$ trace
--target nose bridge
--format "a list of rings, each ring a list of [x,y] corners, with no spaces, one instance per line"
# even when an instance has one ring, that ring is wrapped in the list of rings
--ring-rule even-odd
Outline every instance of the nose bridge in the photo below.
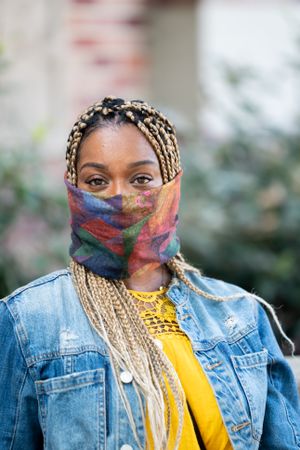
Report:
[[[115,178],[115,179],[111,181],[110,187],[109,194],[113,196],[118,195],[125,194],[129,193],[129,188],[124,179],[119,178]]]

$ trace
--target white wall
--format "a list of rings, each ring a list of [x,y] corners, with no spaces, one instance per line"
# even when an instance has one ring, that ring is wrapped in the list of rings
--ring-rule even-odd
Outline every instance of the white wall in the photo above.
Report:
[[[178,5],[172,3],[165,5],[153,6],[149,8],[150,20],[149,34],[150,64],[149,76],[150,80],[150,101],[168,115],[171,120],[175,123],[179,132],[184,134],[195,130],[197,123],[196,118],[199,100],[198,96],[197,51],[197,19],[196,15],[197,3],[189,1]]]
[[[289,60],[296,56],[295,40],[300,38],[300,4],[295,0],[278,1],[254,0],[203,0],[198,11],[199,35],[198,60],[201,66],[201,79],[205,91],[212,101],[212,105],[203,109],[201,119],[204,128],[214,134],[223,134],[229,132],[224,119],[224,111],[234,111],[234,106],[223,83],[219,79],[220,71],[218,67],[221,62],[231,63],[235,66],[250,66],[259,76],[259,80],[249,83],[248,93],[251,97],[257,99],[267,117],[268,123],[288,128],[292,128],[292,123],[296,113],[300,111],[299,104],[300,66],[298,79],[291,71],[289,65]]]
[[[2,0],[0,4],[0,41],[3,48],[3,56],[7,62],[7,66],[1,71],[2,87],[6,93],[1,93],[1,101],[2,107],[0,111],[1,129],[2,136],[19,144],[24,142],[24,138],[35,132],[37,128],[44,128],[49,133],[55,128],[55,132],[51,137],[51,152],[61,152],[60,145],[65,146],[66,137],[64,130],[66,124],[68,96],[64,79],[65,73],[62,69],[64,61],[66,39],[64,26],[65,8],[66,2],[42,0],[37,1],[27,0]]]

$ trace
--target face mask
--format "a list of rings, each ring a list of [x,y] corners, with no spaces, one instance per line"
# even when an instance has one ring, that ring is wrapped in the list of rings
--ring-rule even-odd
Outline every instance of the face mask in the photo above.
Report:
[[[106,197],[100,194],[89,193],[74,186],[65,179],[65,183],[67,187],[69,204],[71,214],[72,242],[70,249],[70,256],[77,262],[93,272],[103,277],[113,279],[125,279],[134,274],[143,274],[148,270],[152,270],[167,262],[178,253],[180,246],[176,232],[180,194],[180,180],[182,171],[173,180],[159,187],[145,191],[131,194]]]

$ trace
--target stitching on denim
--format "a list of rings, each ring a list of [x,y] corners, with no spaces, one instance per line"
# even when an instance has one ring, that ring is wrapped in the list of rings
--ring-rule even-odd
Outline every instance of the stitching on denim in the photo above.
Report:
[[[32,366],[36,363],[53,359],[57,359],[67,355],[78,355],[88,351],[96,352],[102,356],[108,356],[108,353],[104,353],[101,348],[95,345],[85,345],[87,346],[82,346],[78,348],[71,349],[67,349],[70,351],[68,352],[62,352],[58,351],[54,352],[43,353],[39,355],[33,356],[29,358],[26,359],[28,367]]]
[[[36,392],[37,399],[40,411],[40,414],[42,422],[41,426],[42,428],[44,440],[44,448],[47,448],[46,425],[45,421],[47,413],[45,405],[45,401],[43,399],[44,396],[49,395],[48,392],[43,391],[39,393],[37,388],[40,382],[38,381],[34,383]],[[101,389],[101,385],[104,385],[104,377],[101,376],[101,380],[95,379],[88,383],[84,383],[76,385],[74,389],[84,387],[88,385],[95,385],[100,384],[99,389]],[[53,390],[49,392],[50,394],[60,392],[64,392],[72,390],[75,386],[71,386],[70,389],[59,390],[55,391]],[[98,446],[98,450],[105,450],[106,446],[106,430],[104,433],[104,447]],[[105,396],[105,388],[103,388],[103,392]],[[97,405],[101,402],[97,401]],[[104,421],[105,419],[105,413],[104,415]],[[101,390],[99,392],[101,395]],[[102,376],[102,371],[101,374]]]
[[[100,423],[99,424],[99,428],[100,428],[101,420],[102,419],[103,424],[102,429],[100,429],[99,436],[99,446],[100,450],[105,450],[106,448],[106,438],[107,434],[106,425],[106,399],[105,378],[105,371],[104,374],[103,380],[102,405],[102,416],[100,410],[99,413],[99,419]],[[101,385],[99,385],[99,389],[100,399],[101,397]],[[103,444],[101,444],[100,440],[100,436],[103,436]],[[98,403],[100,409],[100,400]]]
[[[7,310],[8,310],[12,320],[13,326],[14,331],[17,338],[18,339],[16,339],[18,343],[26,366],[28,367],[27,360],[25,353],[26,353],[24,348],[26,344],[28,341],[27,335],[24,328],[19,316],[18,312],[11,304],[11,308],[8,304],[6,304]]]
[[[25,371],[18,395],[17,405],[16,408],[16,412],[14,428],[12,438],[10,449],[11,450],[13,449],[13,446],[16,435],[18,421],[20,416],[20,397],[22,393],[24,387],[27,374],[27,368]]]
[[[73,359],[72,355],[66,355],[64,356],[63,357],[64,370],[67,376],[73,373],[74,371],[74,367]]]
[[[173,283],[168,290],[167,289],[166,295],[169,299],[176,307],[185,305],[187,302],[189,298],[190,294],[190,290],[187,285],[185,285],[181,280],[177,280],[180,282],[178,283]],[[173,295],[175,299],[172,299],[170,295],[168,294],[174,291]],[[180,291],[178,292],[180,293],[176,293],[176,290]]]
[[[238,411],[239,417],[243,416],[246,420],[249,418],[247,413],[245,409],[245,405],[244,394],[241,393],[239,389],[236,388],[236,384],[228,372],[228,369],[225,364],[222,369],[225,373],[226,379],[229,378],[230,381],[228,386],[226,387],[230,389],[236,394],[234,397],[234,402],[238,404],[236,411]],[[226,425],[228,429],[228,435],[231,442],[234,442],[231,435],[230,430],[230,423],[232,423],[231,418],[229,421],[225,411],[228,405],[223,402],[225,401],[222,394],[218,393],[217,385],[212,381],[212,377],[216,374],[214,372],[210,372],[207,379],[212,389],[216,395],[216,399],[219,405],[220,414],[221,414],[223,421]],[[198,360],[203,368],[207,366],[201,363],[203,362]],[[240,386],[240,382],[238,379],[237,381]]]
[[[240,368],[238,369],[244,370],[250,368],[256,368],[263,367],[267,366],[267,362],[262,362],[260,363],[248,365],[244,364],[246,365],[241,365],[235,364],[235,367]]]
[[[101,394],[100,390],[101,388],[98,382],[98,389],[96,389],[96,394],[97,392],[96,399],[96,419],[97,423],[96,432],[97,435],[96,440],[97,450],[103,450],[101,449],[100,438],[101,429],[100,426],[101,421],[100,414],[100,408]]]
[[[54,384],[53,388],[46,386],[52,384],[47,382],[50,380],[39,380],[35,382],[37,390],[40,394],[50,395],[49,394],[60,392],[64,392],[72,390],[91,385],[102,384],[104,383],[104,369],[99,369],[88,371],[88,373],[82,372],[71,374],[75,376],[68,376],[70,375],[54,378],[52,379]],[[72,383],[73,381],[77,382],[63,387],[55,387],[55,384],[60,384],[60,380]],[[85,381],[80,382],[80,378]]]
[[[252,421],[252,434],[254,439],[258,441],[260,440],[262,432],[262,429],[263,425],[259,426],[254,422],[257,422],[258,416],[258,412],[257,407],[254,401],[253,400],[253,396],[251,391],[249,388],[247,381],[245,377],[245,372],[241,371],[236,372],[236,373],[239,379],[247,401],[250,413],[250,417]],[[266,385],[267,383],[267,374],[265,374],[266,378]]]
[[[101,381],[89,381],[91,382],[80,383],[70,386],[63,388],[56,388],[47,390],[41,389],[41,392],[40,390],[39,394],[44,395],[48,395],[58,393],[66,392],[82,388],[83,387],[84,387],[101,383]],[[40,382],[36,382],[37,384]]]
[[[223,342],[229,345],[231,345],[237,343],[253,332],[257,331],[257,325],[253,324],[252,323],[232,337],[235,339],[226,339],[225,336],[220,336],[209,341],[204,345],[204,341],[199,341],[193,344],[193,348],[197,351],[202,351],[211,350],[215,348],[220,342]]]
[[[120,435],[120,397],[117,385],[113,387],[115,388],[117,392],[116,399],[116,405],[115,403],[116,409],[116,419],[115,432],[116,436],[115,447],[117,449],[119,449]],[[110,416],[111,427],[115,425],[112,422],[112,417]],[[114,376],[113,378],[115,385],[116,383]],[[113,409],[112,407],[111,410]]]
[[[268,379],[267,369],[268,363],[267,365],[267,360],[262,364],[256,365],[250,364],[252,365],[247,365],[241,366],[235,363],[236,359],[233,354],[230,358],[232,362],[234,369],[236,375],[240,385],[245,397],[249,410],[250,418],[253,424],[252,429],[252,436],[256,441],[260,441],[262,433],[262,426],[255,425],[255,417],[257,420],[257,408],[252,399],[252,394],[249,389],[248,384],[245,377],[245,373],[244,369],[252,368],[253,369],[258,369],[264,366],[265,370],[266,383],[268,382],[267,377]],[[264,350],[256,353],[262,354],[266,352]],[[250,355],[242,355],[242,358]]]
[[[97,438],[96,436],[97,443],[96,441],[97,449],[98,450],[102,450],[100,442],[101,429],[100,426],[101,421],[100,414],[101,390],[100,392],[101,388],[99,385],[98,388],[96,391],[97,395],[96,396],[96,425],[97,423],[96,431]]]
[[[41,424],[41,428],[43,433],[44,443],[44,447],[46,450],[47,446],[46,425],[45,421],[46,415],[46,409],[44,405],[44,401],[39,397],[36,386],[36,383],[34,383],[35,387],[36,394],[38,406],[39,412],[40,410]]]
[[[243,375],[238,373],[236,369],[238,368],[233,364],[232,357],[231,355],[230,359],[231,359],[236,379],[237,384],[239,387],[238,391],[239,393],[239,398],[243,408],[245,415],[247,419],[245,423],[249,422],[250,426],[251,424],[251,420],[253,420],[251,406],[249,402],[247,388],[245,388],[245,383],[243,377]],[[255,439],[256,431],[253,429],[251,434],[254,439]],[[233,430],[231,431],[237,431],[239,430],[234,430],[234,426],[230,428]]]
[[[8,305],[6,303],[7,310],[11,320],[14,334],[14,336],[16,343],[19,348],[22,357],[24,361],[24,365],[26,368],[20,390],[18,395],[17,408],[17,412],[15,420],[15,424],[12,439],[11,445],[10,449],[14,448],[12,447],[16,434],[17,425],[17,421],[19,417],[19,412],[18,407],[20,399],[20,396],[24,387],[27,375],[32,379],[33,385],[34,383],[34,379],[31,374],[29,368],[28,368],[22,345],[21,338],[18,329],[19,328],[23,331],[24,331],[22,326],[18,327],[15,316],[12,313]],[[19,320],[19,317],[17,313],[17,317]]]
[[[286,414],[287,420],[287,421],[290,425],[293,435],[295,442],[297,446],[300,446],[300,440],[299,440],[295,431],[293,423],[291,421],[290,417],[286,403],[285,398],[279,390],[278,391],[279,397],[281,404],[282,404]],[[270,381],[274,388],[277,390],[276,384],[272,374],[274,362],[271,366],[270,364]]]
[[[264,367],[268,365],[268,351],[265,349],[261,351],[253,353],[249,353],[242,355],[232,355],[231,357],[234,367],[241,369]],[[256,359],[258,361],[251,361],[252,359]],[[250,360],[250,364],[246,362]],[[260,358],[261,360],[258,359]]]
[[[53,272],[53,273],[43,277],[28,284],[17,289],[13,292],[1,300],[5,303],[16,298],[16,297],[30,289],[43,285],[55,280],[61,276],[65,276],[69,277],[70,275],[69,270],[67,269],[61,269],[63,270]]]
[[[32,375],[30,368],[27,364],[27,360],[24,353],[23,349],[20,334],[19,336],[18,326],[17,326],[16,321],[9,308],[7,304],[7,308],[12,319],[13,325],[16,325],[16,326],[13,326],[15,337],[22,356],[24,360],[24,364],[27,368],[27,371],[26,371],[30,377],[33,383],[35,383],[35,379]],[[19,327],[22,329],[23,331],[23,327]]]

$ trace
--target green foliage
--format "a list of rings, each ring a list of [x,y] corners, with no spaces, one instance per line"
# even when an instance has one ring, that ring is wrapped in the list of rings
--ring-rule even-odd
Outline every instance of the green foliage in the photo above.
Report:
[[[300,278],[299,274],[300,260],[300,136],[299,129],[290,132],[269,126],[253,98],[248,99],[243,87],[249,80],[246,70],[225,67],[224,78],[229,85],[237,108],[235,114],[228,116],[228,121],[231,125],[231,134],[220,142],[185,143],[186,150],[184,154],[185,171],[181,217],[181,234],[184,252],[190,261],[202,269],[208,275],[223,279],[255,292],[280,308],[277,312],[288,333],[294,340],[300,352]],[[248,74],[253,79],[253,71]]]
[[[67,247],[69,242],[67,204],[64,192],[50,191],[44,183],[46,177],[47,167],[41,157],[41,151],[47,132],[45,124],[38,124],[29,136],[22,123],[24,111],[20,106],[14,108],[14,103],[9,101],[11,91],[16,87],[9,84],[5,77],[10,64],[5,51],[5,46],[0,41],[0,91],[1,99],[6,100],[8,107],[3,113],[2,128],[8,136],[14,136],[14,145],[2,136],[0,147],[0,246],[1,250],[0,265],[0,298],[32,279],[57,268],[65,266],[67,258]]]
[[[233,68],[223,64],[221,71],[236,109],[227,116],[232,132],[228,138],[219,142],[215,141],[194,139],[182,145],[184,165],[183,192],[180,233],[184,253],[190,261],[203,270],[205,274],[232,282],[258,294],[280,308],[278,314],[287,332],[295,341],[300,351],[300,232],[300,133],[297,127],[295,132],[289,132],[270,126],[254,97],[247,94],[247,86],[259,79],[251,68]],[[9,148],[2,142],[0,150],[0,298],[32,278],[66,265],[69,239],[66,199],[63,192],[53,192],[43,186],[46,168],[38,156],[37,148],[43,140],[47,131],[43,125],[39,125],[33,133],[30,144],[25,139],[21,150]],[[300,73],[300,63],[294,60],[290,66]]]
[[[16,288],[35,277],[47,273],[50,269],[65,266],[66,261],[68,240],[64,231],[68,217],[66,200],[61,193],[50,192],[43,187],[42,178],[44,167],[33,144],[28,144],[22,151],[9,148],[1,148],[0,155],[0,244],[1,251],[0,268],[0,298],[4,296]]]

